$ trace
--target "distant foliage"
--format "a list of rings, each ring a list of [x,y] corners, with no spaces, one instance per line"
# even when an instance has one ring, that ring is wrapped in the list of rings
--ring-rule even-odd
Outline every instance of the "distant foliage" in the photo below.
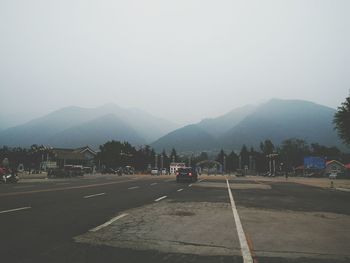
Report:
[[[339,136],[343,141],[345,144],[350,145],[350,97],[347,97],[345,103],[344,101],[340,107],[338,107],[338,110],[335,115],[334,118],[335,129],[337,130]]]

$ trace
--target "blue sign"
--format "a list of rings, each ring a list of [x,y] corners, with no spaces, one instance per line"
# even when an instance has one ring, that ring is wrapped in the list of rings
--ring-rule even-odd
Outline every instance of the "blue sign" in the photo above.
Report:
[[[304,168],[307,169],[324,169],[326,166],[326,160],[324,158],[320,157],[315,157],[309,156],[304,158]]]

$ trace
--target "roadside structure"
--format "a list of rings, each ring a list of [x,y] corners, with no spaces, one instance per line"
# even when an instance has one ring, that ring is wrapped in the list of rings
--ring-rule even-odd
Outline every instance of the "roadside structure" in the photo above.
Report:
[[[172,162],[170,165],[170,174],[175,174],[179,168],[183,168],[187,166],[186,165],[185,163],[178,163]]]
[[[88,167],[92,168],[94,165],[94,159],[97,153],[88,146],[74,149],[62,148],[55,148],[51,149],[52,154],[52,158],[49,160],[43,161],[41,166],[44,170],[48,168],[62,168],[66,165],[80,165],[84,167]]]
[[[326,167],[324,172],[326,176],[332,173],[343,175],[345,174],[346,170],[346,169],[345,165],[338,161],[334,160],[329,160],[331,161],[326,162]]]

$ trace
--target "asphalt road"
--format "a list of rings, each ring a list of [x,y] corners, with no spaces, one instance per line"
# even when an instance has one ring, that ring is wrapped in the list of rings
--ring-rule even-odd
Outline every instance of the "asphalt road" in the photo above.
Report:
[[[172,262],[243,262],[238,236],[225,179],[221,177],[213,177],[194,184],[187,183],[177,184],[174,177],[129,176],[125,177],[111,176],[87,177],[62,180],[23,180],[15,185],[0,185],[0,257],[3,262]],[[253,258],[257,262],[350,262],[350,205],[350,193],[338,192],[291,183],[264,183],[268,188],[256,189],[249,186],[263,184],[254,179],[244,180],[230,178],[232,191]],[[119,215],[126,216],[95,233],[88,231],[104,224]]]

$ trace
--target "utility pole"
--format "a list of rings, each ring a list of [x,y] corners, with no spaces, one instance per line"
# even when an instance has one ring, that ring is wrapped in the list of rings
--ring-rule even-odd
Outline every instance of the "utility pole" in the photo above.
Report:
[[[163,161],[164,157],[162,153],[161,155],[161,173],[163,172],[164,164],[163,166]]]

